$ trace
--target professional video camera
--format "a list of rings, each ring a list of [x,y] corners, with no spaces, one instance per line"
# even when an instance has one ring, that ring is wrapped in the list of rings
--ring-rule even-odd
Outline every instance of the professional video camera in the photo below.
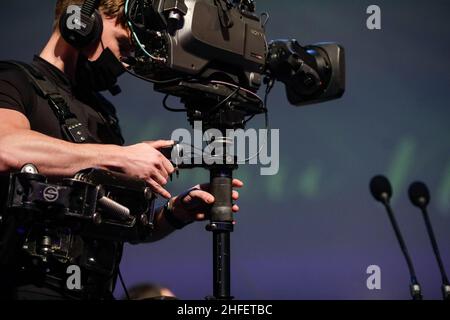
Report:
[[[207,126],[215,127],[225,125],[232,128],[243,127],[244,117],[266,112],[264,102],[255,94],[264,82],[269,85],[278,80],[285,84],[289,103],[299,106],[338,98],[343,95],[345,88],[345,66],[344,49],[337,44],[325,43],[302,47],[296,40],[277,40],[267,43],[265,32],[265,25],[268,19],[268,14],[257,15],[254,0],[127,0],[125,6],[128,22],[133,34],[136,50],[134,59],[129,61],[135,74],[147,80],[155,83],[155,90],[170,95],[181,97],[191,122],[199,119]],[[240,111],[226,121],[220,115],[227,108]]]

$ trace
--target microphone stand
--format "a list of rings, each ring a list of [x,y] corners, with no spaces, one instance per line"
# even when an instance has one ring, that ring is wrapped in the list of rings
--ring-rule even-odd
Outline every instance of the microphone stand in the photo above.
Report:
[[[443,300],[450,301],[450,284],[443,264],[440,253],[437,243],[429,217],[428,213],[425,206],[420,206],[421,211],[424,219],[428,235],[432,245],[433,251],[437,261],[440,271],[442,279],[442,284],[441,291],[442,289]]]
[[[421,288],[417,279],[415,271],[407,248],[399,228],[393,212],[388,200],[388,199],[384,198],[382,202],[384,205],[388,214],[391,223],[400,246],[402,252],[406,260],[410,275],[411,282],[410,287],[410,293],[413,300],[422,300],[423,298],[421,292]]]

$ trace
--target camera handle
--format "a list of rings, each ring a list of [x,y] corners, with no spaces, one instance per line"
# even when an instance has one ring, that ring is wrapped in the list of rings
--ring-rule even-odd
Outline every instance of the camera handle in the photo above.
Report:
[[[213,233],[213,297],[208,299],[221,300],[229,300],[233,299],[230,292],[230,257],[231,253],[230,246],[230,234],[233,230],[234,224],[232,208],[232,173],[233,169],[225,165],[217,168],[210,168],[210,192],[215,197],[215,201],[210,211],[210,223],[206,226],[206,230]]]

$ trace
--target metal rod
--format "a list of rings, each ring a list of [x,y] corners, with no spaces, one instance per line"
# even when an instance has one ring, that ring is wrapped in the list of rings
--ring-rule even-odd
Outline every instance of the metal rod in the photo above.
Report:
[[[227,300],[231,299],[230,282],[231,278],[230,277],[230,232],[213,232],[213,261],[214,265],[213,284],[214,295],[215,299],[222,300]]]

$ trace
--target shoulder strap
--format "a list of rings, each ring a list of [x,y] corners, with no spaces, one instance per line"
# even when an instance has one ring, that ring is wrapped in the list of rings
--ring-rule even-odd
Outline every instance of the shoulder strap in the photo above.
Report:
[[[98,107],[102,110],[101,114],[102,114],[108,119],[106,119],[108,126],[112,129],[114,133],[119,139],[122,146],[125,142],[125,141],[122,134],[119,123],[119,120],[116,114],[116,111],[112,103],[101,94],[99,93],[95,93],[94,95],[98,102]]]
[[[50,106],[59,120],[64,137],[69,141],[76,143],[83,143],[88,141],[89,134],[83,125],[71,111],[65,100],[59,92],[55,84],[48,80],[44,75],[31,65],[22,62],[9,60],[11,61],[2,61],[0,63],[15,66],[25,74],[36,90],[39,95],[48,100]]]

